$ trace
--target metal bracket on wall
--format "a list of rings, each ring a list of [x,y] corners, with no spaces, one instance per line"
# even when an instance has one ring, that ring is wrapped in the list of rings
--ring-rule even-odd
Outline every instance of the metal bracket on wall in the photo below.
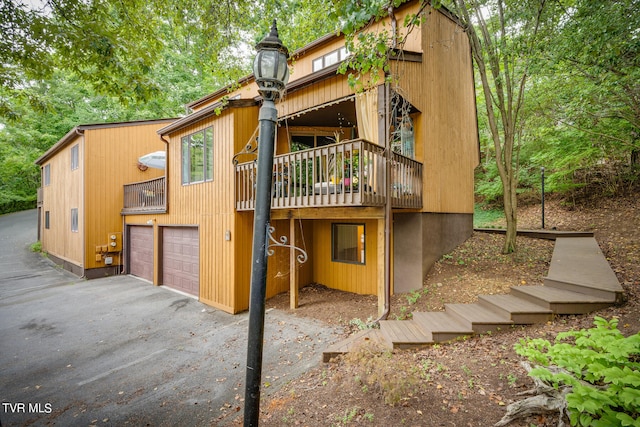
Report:
[[[239,163],[238,157],[245,155],[253,156],[255,162],[257,160],[258,142],[258,138],[257,136],[259,127],[257,127],[249,141],[244,147],[241,151],[235,154],[232,159],[233,164],[237,166]]]
[[[297,261],[301,264],[305,263],[307,261],[308,257],[307,253],[303,249],[293,245],[288,244],[288,238],[285,236],[281,236],[278,241],[274,238],[272,233],[275,231],[275,227],[269,225],[267,235],[269,239],[272,243],[267,246],[267,254],[270,256],[274,254],[274,247],[283,247],[287,248],[294,249],[300,252],[296,257]]]

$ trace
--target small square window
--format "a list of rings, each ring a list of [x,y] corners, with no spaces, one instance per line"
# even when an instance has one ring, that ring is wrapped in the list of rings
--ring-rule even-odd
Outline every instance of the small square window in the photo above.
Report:
[[[344,224],[334,223],[332,226],[332,261],[337,262],[341,262],[365,265],[365,224]]]
[[[313,63],[312,71],[315,72],[320,70],[325,67],[323,67],[323,57],[321,57],[314,60]]]

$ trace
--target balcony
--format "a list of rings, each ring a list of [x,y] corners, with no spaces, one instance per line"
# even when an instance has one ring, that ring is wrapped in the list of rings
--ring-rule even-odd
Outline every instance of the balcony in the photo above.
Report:
[[[150,180],[124,185],[124,207],[121,212],[124,215],[147,213],[162,213],[166,212],[166,180],[164,176]]]
[[[361,139],[357,139],[320,147],[275,156],[274,163],[272,198],[272,209],[356,206],[369,207],[384,206],[387,198],[386,172],[384,148]],[[418,209],[422,207],[422,164],[402,155],[393,152],[390,162],[391,190],[391,203],[393,208],[409,208]],[[236,165],[236,210],[241,211],[253,210],[255,206],[256,178],[257,166],[255,161]]]

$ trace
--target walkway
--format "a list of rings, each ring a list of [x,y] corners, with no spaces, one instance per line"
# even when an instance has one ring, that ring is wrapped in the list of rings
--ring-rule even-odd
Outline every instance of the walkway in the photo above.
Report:
[[[535,233],[538,238],[555,239],[555,246],[548,274],[542,286],[513,286],[509,294],[501,295],[479,295],[478,302],[471,304],[445,304],[445,311],[435,312],[414,312],[412,320],[386,320],[380,322],[380,328],[362,331],[343,341],[328,347],[323,354],[323,361],[328,362],[334,356],[345,353],[368,341],[375,341],[387,348],[416,348],[479,334],[497,331],[516,325],[525,325],[545,322],[560,314],[585,314],[623,301],[623,290],[592,234],[543,231],[521,232]]]

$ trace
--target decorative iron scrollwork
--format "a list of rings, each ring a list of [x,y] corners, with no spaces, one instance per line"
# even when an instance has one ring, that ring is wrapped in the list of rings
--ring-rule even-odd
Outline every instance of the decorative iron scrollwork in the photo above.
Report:
[[[293,249],[300,252],[296,257],[297,261],[301,264],[305,263],[308,258],[307,252],[302,249],[294,245],[288,244],[288,238],[285,236],[281,236],[278,241],[274,238],[272,233],[275,231],[275,227],[271,226],[268,226],[267,236],[272,243],[267,246],[267,254],[270,256],[274,254],[274,247],[283,247]]]
[[[242,151],[235,154],[232,159],[234,166],[237,166],[239,163],[238,157],[245,155],[250,155],[257,159],[257,154],[258,146],[257,139],[255,139],[246,144]]]

